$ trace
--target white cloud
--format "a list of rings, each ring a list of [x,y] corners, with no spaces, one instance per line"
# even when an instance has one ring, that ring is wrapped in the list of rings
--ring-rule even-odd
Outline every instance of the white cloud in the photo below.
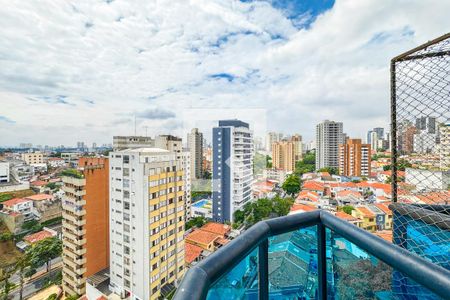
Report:
[[[262,109],[267,112],[267,124],[254,126],[293,133],[298,132],[312,139],[315,122],[326,118],[344,121],[345,130],[351,135],[363,137],[368,128],[389,125],[389,59],[399,53],[442,34],[450,25],[450,20],[447,15],[450,5],[447,1],[376,1],[338,0],[332,9],[319,16],[309,29],[298,30],[282,13],[265,2],[244,3],[226,0],[182,0],[126,1],[78,1],[71,3],[64,1],[1,1],[0,22],[0,115],[10,121],[0,123],[0,145],[13,145],[23,142],[72,145],[77,141],[109,143],[113,134],[133,134],[134,128],[133,113],[172,111],[179,119],[185,110],[226,108],[237,109]],[[144,134],[146,125],[150,134],[169,132],[181,134],[185,131],[176,119],[164,120],[138,120],[138,133]]]

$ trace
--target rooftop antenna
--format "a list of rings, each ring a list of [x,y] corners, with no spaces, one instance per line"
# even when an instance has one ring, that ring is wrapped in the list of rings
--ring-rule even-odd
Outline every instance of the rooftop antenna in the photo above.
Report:
[[[136,114],[134,114],[134,136],[137,136],[136,129]]]
[[[147,137],[148,136],[147,133],[148,126],[145,126],[145,136]]]

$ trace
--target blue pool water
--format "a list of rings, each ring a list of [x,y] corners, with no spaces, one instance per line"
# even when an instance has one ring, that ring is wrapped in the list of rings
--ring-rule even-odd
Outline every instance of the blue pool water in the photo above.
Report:
[[[207,199],[203,199],[201,200],[196,202],[191,205],[198,208],[200,208],[207,204],[208,202],[208,200]]]

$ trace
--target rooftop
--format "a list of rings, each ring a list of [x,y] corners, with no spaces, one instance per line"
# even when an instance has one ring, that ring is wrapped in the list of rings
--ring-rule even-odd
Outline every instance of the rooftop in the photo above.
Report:
[[[13,206],[17,204],[28,202],[31,201],[23,198],[14,198],[3,202],[1,203],[5,206]]]
[[[195,230],[186,236],[186,241],[193,241],[191,242],[207,245],[213,242],[217,239],[220,238],[220,235],[215,233],[209,232],[203,230],[197,229],[195,229]]]
[[[56,232],[48,230],[49,229],[44,229],[44,230],[34,233],[23,238],[23,240],[29,243],[29,244],[33,244],[38,242],[47,238],[50,238],[56,236]]]
[[[222,236],[226,235],[231,229],[231,226],[224,224],[213,222],[208,222],[199,229],[208,232],[210,232],[216,234],[218,234]]]
[[[37,195],[26,196],[25,199],[32,200],[32,201],[36,201],[49,200],[53,199],[53,197],[52,195],[44,194],[35,194]]]

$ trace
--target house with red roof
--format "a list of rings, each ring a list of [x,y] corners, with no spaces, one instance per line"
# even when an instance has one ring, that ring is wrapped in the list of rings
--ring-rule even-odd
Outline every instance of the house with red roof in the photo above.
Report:
[[[40,241],[41,241],[47,238],[55,237],[57,234],[57,232],[53,230],[48,228],[44,228],[43,230],[26,236],[23,238],[24,242],[28,244],[30,246],[32,246]]]
[[[185,243],[185,263],[188,265],[192,264],[192,263],[200,261],[202,257],[202,254],[204,250],[202,247],[189,243]]]
[[[358,227],[361,227],[362,223],[363,222],[359,219],[342,211],[337,211],[335,214],[335,216],[348,222]]]
[[[268,180],[262,180],[264,181],[259,181],[255,183],[252,185],[253,195],[255,199],[263,198],[267,197],[271,197],[273,193],[273,189],[274,189],[276,184],[274,181]]]
[[[359,192],[351,190],[342,190],[338,192],[337,192],[335,196],[336,201],[337,201],[340,206],[347,205],[356,205],[361,204],[364,200],[364,199],[363,195]]]
[[[362,221],[361,225],[361,229],[362,228],[368,231],[372,232],[376,231],[377,227],[376,226],[376,214],[374,214],[371,210],[364,206],[357,206],[352,212],[352,216],[356,217]]]
[[[320,197],[318,193],[313,191],[306,190],[302,190],[297,197],[296,200],[297,203],[301,203],[302,201],[315,202],[315,203],[319,202]]]
[[[15,198],[8,200],[1,203],[3,206],[3,210],[7,212],[12,212],[22,214],[24,217],[25,222],[34,218],[33,209],[33,201],[23,198]]]
[[[324,183],[311,180],[307,180],[309,181],[304,181],[302,188],[302,190],[311,191],[316,192],[319,196],[323,196],[325,192],[325,187]]]
[[[289,214],[288,215],[298,214],[301,213],[313,211],[317,209],[316,207],[311,206],[303,204],[299,204],[295,203],[291,206]]]

